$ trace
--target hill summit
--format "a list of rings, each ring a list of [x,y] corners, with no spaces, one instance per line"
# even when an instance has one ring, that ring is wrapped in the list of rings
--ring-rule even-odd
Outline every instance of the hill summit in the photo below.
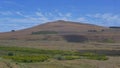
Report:
[[[90,29],[94,29],[98,30],[105,29],[105,27],[97,26],[95,25],[82,23],[78,22],[74,22],[61,20],[56,20],[58,21],[49,22],[36,26],[28,29],[24,29],[28,32],[35,31],[52,31],[65,32],[75,32],[88,31]]]
[[[120,34],[120,32],[118,31],[112,30],[109,28],[95,25],[83,23],[78,22],[66,21],[62,20],[58,20],[56,21],[49,22],[42,24],[40,24],[40,25],[25,29],[17,31],[13,31],[4,33],[0,33],[0,39],[23,39],[27,40],[25,39],[29,40],[27,39],[37,40],[46,39],[53,40],[58,39],[56,40],[63,39],[61,40],[65,39],[74,41],[75,39],[75,41],[78,40],[76,41],[83,40],[81,41],[91,40],[89,41],[94,40],[94,41],[98,40],[99,41],[109,39],[119,40],[119,35],[117,34]],[[115,35],[114,32],[117,32]]]
[[[96,30],[106,29],[106,27],[99,26],[90,24],[82,23],[78,22],[66,21],[62,20],[59,20],[55,21],[49,22],[42,24],[40,24],[40,25],[25,29],[17,31],[14,31],[14,35],[15,33],[24,34],[30,34],[31,32],[42,31],[51,31],[64,32],[78,32],[87,31],[91,29],[91,30],[95,29]],[[7,33],[13,33],[13,31],[9,32]]]

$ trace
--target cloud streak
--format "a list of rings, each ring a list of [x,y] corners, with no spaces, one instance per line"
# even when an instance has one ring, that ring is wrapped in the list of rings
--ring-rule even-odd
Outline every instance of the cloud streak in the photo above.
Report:
[[[16,2],[11,0],[5,0],[5,1],[3,1],[3,4],[6,4],[10,6],[24,7],[25,6]],[[1,2],[2,2],[2,1]]]
[[[120,27],[120,15],[119,14],[105,13],[101,14],[103,13],[98,13],[94,14],[91,14],[85,15],[91,18],[93,18],[103,23],[101,24],[104,25],[108,25],[106,26],[115,25],[119,25]]]
[[[0,11],[0,15],[4,16],[0,18],[0,27],[4,26],[8,26],[6,27],[9,28],[11,29],[4,30],[4,31],[9,31],[13,29],[22,29],[37,25],[43,23],[51,21],[60,20],[67,20],[72,21],[85,23],[89,23],[94,24],[107,26],[114,25],[120,25],[120,15],[118,15],[107,13],[101,14],[103,13],[89,14],[82,16],[77,17],[73,17],[73,14],[69,12],[64,13],[60,12],[56,11],[58,12],[44,12],[44,13],[40,11],[37,11],[32,13],[28,13],[28,14],[24,12],[17,11],[13,12],[14,11],[10,12],[12,11]],[[0,31],[3,31],[3,30],[3,29],[7,28],[5,27],[2,29],[0,29]]]

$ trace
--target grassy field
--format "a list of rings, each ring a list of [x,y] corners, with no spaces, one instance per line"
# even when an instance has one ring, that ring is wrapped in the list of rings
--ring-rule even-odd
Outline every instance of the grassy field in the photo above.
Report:
[[[37,41],[19,40],[0,40],[0,68],[120,68],[120,56],[119,54],[116,56],[103,55],[102,58],[106,58],[107,56],[107,60],[99,60],[100,57],[101,59],[101,55],[96,56],[96,54],[92,53],[88,53],[88,52],[81,54],[80,52],[79,54],[77,53],[81,50],[101,50],[101,51],[105,50],[110,51],[108,50],[112,51],[116,50],[118,51],[120,50],[120,46],[119,43],[99,43],[95,42],[81,43],[70,43],[63,41]],[[41,57],[43,56],[47,56],[44,61],[41,61],[41,59],[35,59]],[[21,57],[20,59],[21,56],[23,61],[19,61],[17,60],[21,60]],[[35,57],[36,58],[32,60],[30,59],[33,58]],[[24,59],[28,59],[29,60],[24,60]],[[66,56],[67,58],[67,59],[65,58]],[[32,61],[29,61],[30,60]]]
[[[120,43],[101,43],[95,42],[81,43],[72,43],[64,41],[47,41],[41,40],[43,41],[39,40],[30,41],[26,40],[0,40],[0,45],[8,46],[12,46],[25,47],[36,48],[41,49],[45,49],[60,50],[86,50],[84,49],[89,50],[87,49],[92,50],[96,49],[101,50],[120,50]]]
[[[17,62],[29,63],[34,62],[43,62],[49,59],[64,60],[68,60],[81,59],[85,59],[100,60],[108,60],[108,57],[104,56],[106,55],[102,55],[96,54],[91,52],[81,53],[77,51],[70,51],[56,50],[48,50],[38,49],[32,48],[18,47],[10,47],[0,46],[0,49],[1,53],[0,57],[6,59],[10,59]]]
[[[2,59],[1,61],[0,59],[0,68],[119,68],[120,66],[120,60],[119,62],[120,57],[109,57],[110,59],[106,61],[91,60],[86,59],[72,60],[60,61],[51,59],[51,60],[44,62],[30,63],[17,63],[7,60],[7,61]]]

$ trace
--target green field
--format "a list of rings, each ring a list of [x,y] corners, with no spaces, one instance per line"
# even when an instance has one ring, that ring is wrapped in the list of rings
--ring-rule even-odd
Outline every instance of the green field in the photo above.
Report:
[[[104,43],[73,43],[69,43],[61,41],[56,41],[56,43],[53,42],[55,41],[35,41],[17,40],[0,40],[0,68],[97,68],[101,67],[106,68],[118,68],[120,67],[120,63],[119,58],[120,60],[119,53],[116,54],[119,56],[113,56],[105,55],[105,54],[103,55],[91,52],[90,51],[92,50],[96,50],[94,51],[100,50],[104,52],[104,50],[108,51],[112,51],[116,50],[119,51],[118,49],[119,49],[118,43],[112,43],[114,44]],[[80,52],[80,50],[84,50],[87,49],[88,51],[83,53]],[[109,45],[109,48],[108,46]]]
[[[15,47],[11,46],[13,47],[0,46],[0,53],[1,53],[0,55],[1,61],[5,61],[1,63],[7,64],[5,63],[9,64],[10,67],[11,65],[11,61],[13,66],[13,64],[22,68],[35,68],[32,66],[38,66],[38,68],[41,66],[43,68],[49,68],[47,67],[51,68],[74,68],[74,66],[72,67],[71,64],[73,63],[69,64],[70,63],[66,61],[68,61],[72,62],[73,61],[85,59],[93,60],[97,60],[104,61],[109,60],[107,59],[109,58],[104,55],[100,55],[92,53],[80,53],[76,51],[71,51],[55,50],[49,50],[37,49],[33,48],[19,47]],[[87,64],[76,64],[75,67],[78,68],[78,67],[85,68],[89,68],[87,67],[91,68],[94,67],[94,66]],[[67,64],[62,64],[62,63],[66,63]],[[8,61],[10,62],[7,62]]]
[[[86,59],[101,60],[107,60],[108,58],[104,55],[100,55],[92,53],[80,53],[76,51],[69,51],[55,50],[44,50],[32,48],[15,47],[7,47],[1,46],[0,48],[1,54],[2,52],[1,57],[7,59],[11,59],[15,61],[22,62],[42,62],[49,59],[65,60],[69,60],[80,59]]]

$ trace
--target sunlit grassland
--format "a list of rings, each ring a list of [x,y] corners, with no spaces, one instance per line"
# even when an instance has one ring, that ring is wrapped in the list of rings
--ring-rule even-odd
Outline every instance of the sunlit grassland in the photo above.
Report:
[[[57,50],[85,50],[83,49],[88,50],[119,50],[120,48],[119,43],[99,43],[95,42],[81,43],[71,43],[64,41],[48,41],[36,40],[38,41],[34,40],[36,41],[21,40],[0,40],[0,45],[7,46],[12,46],[23,47],[27,47],[41,49]]]
[[[97,68],[103,66],[107,66],[103,68],[113,68],[113,65],[116,68],[118,67],[119,68],[119,55],[118,57],[114,57],[114,56],[110,58],[110,57],[106,55],[101,55],[92,53],[90,52],[82,53],[81,54],[79,50],[83,50],[85,49],[92,50],[96,49],[97,50],[119,50],[119,43],[101,43],[92,42],[88,43],[70,43],[63,41],[44,41],[38,40],[40,41],[35,41],[17,40],[0,40],[0,55],[1,59],[6,60],[6,62],[11,61],[9,62],[16,66],[16,63],[18,66],[18,68],[35,68],[35,67],[39,68],[43,67],[41,68]],[[31,60],[31,56],[37,57],[42,56],[48,56],[48,58],[47,59],[43,61],[39,61],[35,59]],[[103,56],[109,60],[104,60],[98,59],[99,56]],[[13,59],[18,58],[18,56],[24,58],[23,61],[22,62],[17,60],[21,60],[20,58],[16,60]],[[5,63],[1,61],[0,64],[1,64]],[[94,58],[92,55],[96,56]],[[25,60],[24,59],[29,58],[27,59],[29,60]],[[13,68],[17,68],[17,67],[13,67]],[[91,56],[93,57],[92,59]],[[14,57],[16,58],[13,58]],[[96,58],[97,56],[97,59]]]
[[[13,61],[22,62],[41,62],[45,61],[49,59],[66,60],[82,59],[86,59],[101,60],[107,60],[108,58],[104,55],[100,55],[92,53],[82,53],[75,51],[70,51],[56,50],[46,50],[40,49],[30,48],[16,47],[8,47],[0,46],[0,52],[2,53],[1,56],[3,58],[8,59],[12,59]]]

